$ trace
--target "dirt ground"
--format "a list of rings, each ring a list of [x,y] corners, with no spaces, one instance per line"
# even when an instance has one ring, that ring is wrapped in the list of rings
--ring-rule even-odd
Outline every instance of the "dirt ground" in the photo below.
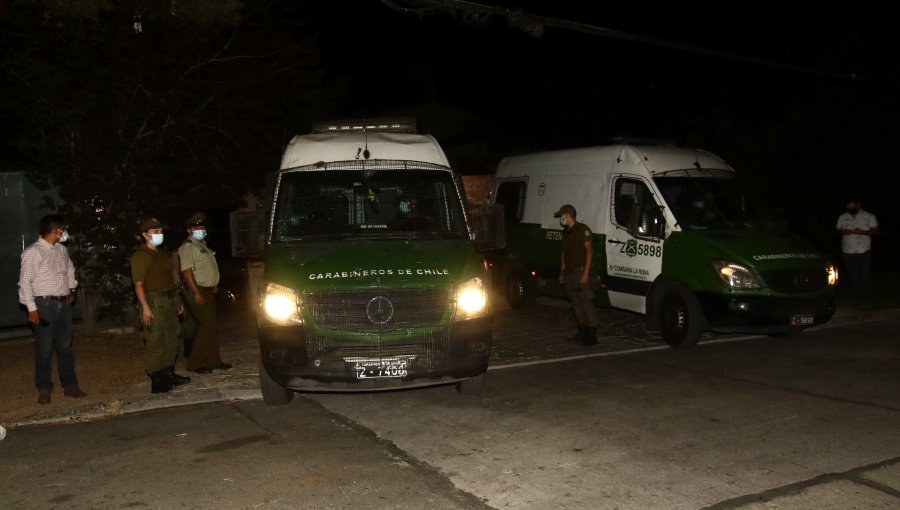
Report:
[[[62,413],[74,408],[94,404],[105,404],[149,392],[149,380],[142,367],[140,333],[125,333],[121,334],[101,333],[92,334],[76,333],[73,343],[76,370],[80,387],[89,396],[79,399],[64,396],[59,381],[55,355],[53,362],[53,379],[55,387],[50,405],[40,405],[37,401],[38,394],[34,386],[34,340],[11,341],[0,344],[0,423],[10,423],[28,417]]]

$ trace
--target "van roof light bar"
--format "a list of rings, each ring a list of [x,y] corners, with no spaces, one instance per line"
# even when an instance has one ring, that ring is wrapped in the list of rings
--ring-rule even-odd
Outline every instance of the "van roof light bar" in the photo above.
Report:
[[[393,118],[354,119],[342,120],[335,120],[312,123],[312,133],[366,132],[370,131],[385,132],[412,133],[417,133],[416,120],[414,117],[397,117]]]

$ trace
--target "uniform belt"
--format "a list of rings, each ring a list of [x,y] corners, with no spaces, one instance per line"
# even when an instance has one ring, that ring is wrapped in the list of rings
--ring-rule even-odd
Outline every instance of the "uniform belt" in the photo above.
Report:
[[[63,295],[61,296],[35,296],[35,299],[58,300],[59,301],[66,300],[68,299],[68,295]]]
[[[152,291],[147,291],[147,293],[155,297],[174,297],[177,293],[179,289],[178,287],[172,287],[174,288],[164,290]]]
[[[582,271],[584,270],[584,266],[575,266],[573,267],[569,267],[565,270],[570,271]]]

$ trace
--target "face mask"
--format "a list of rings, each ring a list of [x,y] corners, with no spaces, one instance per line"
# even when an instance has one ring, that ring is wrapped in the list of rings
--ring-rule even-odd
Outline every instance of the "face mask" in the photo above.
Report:
[[[199,241],[204,240],[207,234],[206,230],[193,230],[192,233],[192,238],[195,240]]]
[[[567,224],[564,219],[560,218],[559,221],[560,226],[564,228],[567,227]]]
[[[154,234],[150,234],[151,240],[150,238],[150,243],[154,246],[158,246],[162,244],[164,239],[164,234],[160,233],[156,233]]]
[[[63,243],[67,242],[70,238],[68,232],[64,230],[60,236],[59,237],[59,243]]]

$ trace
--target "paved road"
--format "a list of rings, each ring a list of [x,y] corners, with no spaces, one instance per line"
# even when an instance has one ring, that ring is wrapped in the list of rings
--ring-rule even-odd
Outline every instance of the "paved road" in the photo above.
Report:
[[[761,338],[710,343],[688,353],[659,349],[651,342],[617,353],[611,350],[548,363],[520,352],[516,362],[496,366],[488,373],[486,393],[477,397],[460,396],[450,387],[386,393],[305,395],[288,406],[267,408],[259,400],[169,409],[74,425],[19,428],[0,445],[0,500],[3,508],[510,508],[627,509],[898,508],[900,498],[900,360],[896,320],[821,330],[790,339]],[[511,336],[500,344],[515,350]]]

